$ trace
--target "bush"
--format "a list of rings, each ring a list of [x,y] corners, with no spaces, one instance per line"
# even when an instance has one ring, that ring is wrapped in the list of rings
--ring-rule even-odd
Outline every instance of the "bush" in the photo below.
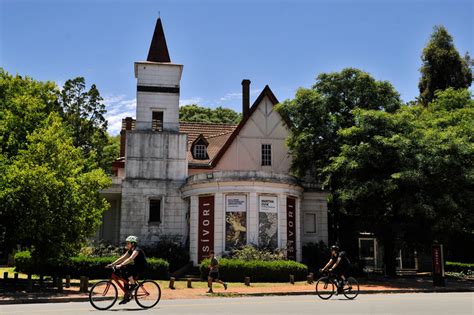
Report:
[[[29,274],[38,274],[64,276],[69,275],[74,278],[77,278],[81,276],[86,276],[92,279],[101,279],[110,277],[111,269],[105,269],[106,265],[114,261],[118,258],[113,256],[105,257],[91,257],[82,255],[73,257],[59,265],[34,265],[31,259],[31,255],[29,251],[24,251],[22,252],[18,252],[15,256],[15,270],[21,272]],[[169,279],[169,265],[167,261],[157,258],[148,258],[148,267],[146,272],[141,276],[142,278],[163,279]]]
[[[236,259],[226,259],[224,258],[219,260],[219,272],[221,277],[226,281],[243,282],[245,277],[250,277],[252,282],[289,282],[289,275],[294,275],[296,280],[304,280],[308,273],[308,269],[306,265],[293,261],[288,260],[262,261],[255,260],[251,261],[247,261]],[[208,267],[210,263],[210,259],[204,259],[200,265],[201,275],[203,279],[207,279],[209,271]]]
[[[447,261],[445,267],[445,271],[450,272],[462,273],[466,275],[470,275],[473,273],[474,267],[474,263],[465,263],[455,262],[451,262]]]
[[[252,261],[256,260],[263,261],[268,261],[285,260],[286,256],[284,251],[280,250],[271,251],[266,249],[259,249],[251,245],[246,245],[239,249],[232,250],[230,257],[234,259],[246,261]]]
[[[90,241],[88,245],[81,248],[79,255],[86,256],[95,257],[99,257],[116,256],[123,255],[124,251],[124,248],[122,248],[108,244],[103,243],[105,242],[97,241]]]
[[[313,271],[323,267],[327,263],[330,258],[331,254],[329,248],[324,242],[320,241],[319,243],[308,243],[302,246],[302,253],[303,263],[310,267]]]
[[[161,236],[160,240],[156,244],[152,246],[142,247],[144,250],[147,256],[161,258],[169,262],[171,271],[174,271],[182,267],[188,263],[190,259],[188,249],[188,247],[180,241],[180,236],[175,236]]]

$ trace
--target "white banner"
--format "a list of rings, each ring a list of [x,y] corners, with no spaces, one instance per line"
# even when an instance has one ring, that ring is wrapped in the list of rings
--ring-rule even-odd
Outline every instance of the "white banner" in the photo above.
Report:
[[[227,195],[226,198],[226,212],[246,212],[246,195]]]
[[[277,197],[275,196],[259,196],[259,210],[260,212],[264,212],[277,213]]]

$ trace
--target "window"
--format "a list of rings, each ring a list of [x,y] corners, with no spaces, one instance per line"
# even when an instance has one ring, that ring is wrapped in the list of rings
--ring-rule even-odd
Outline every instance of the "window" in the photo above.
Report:
[[[160,223],[161,221],[161,199],[150,199],[149,202],[149,222],[153,222]]]
[[[271,166],[271,144],[262,144],[261,155],[261,165],[264,166]]]
[[[375,239],[373,238],[359,238],[359,258],[361,259],[370,260],[374,260],[375,258]]]
[[[316,214],[314,213],[306,213],[304,219],[304,232],[309,234],[316,233]]]
[[[206,145],[202,144],[197,144],[194,146],[194,150],[193,155],[195,159],[203,159],[201,160],[207,159]]]
[[[155,131],[162,131],[163,129],[163,112],[161,111],[153,111],[152,114],[152,130]]]

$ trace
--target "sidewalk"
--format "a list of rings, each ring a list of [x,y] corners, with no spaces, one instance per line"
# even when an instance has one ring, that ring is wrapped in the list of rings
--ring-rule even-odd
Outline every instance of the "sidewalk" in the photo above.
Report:
[[[310,295],[315,294],[314,285],[303,282],[297,282],[293,285],[286,283],[256,283],[248,287],[241,283],[230,283],[227,292],[218,283],[214,287],[214,294],[206,294],[207,287],[207,283],[203,282],[193,282],[193,289],[186,288],[186,282],[182,281],[176,281],[174,290],[168,289],[168,281],[159,281],[162,291],[162,299],[197,299],[223,297],[278,295]],[[474,292],[474,281],[464,281],[447,279],[447,287],[434,287],[430,278],[398,278],[396,279],[388,279],[372,280],[368,281],[364,279],[360,279],[360,294],[389,293],[463,292]],[[78,293],[78,287],[73,287],[69,288],[64,288],[64,293],[60,294],[53,290],[33,293],[19,292],[0,293],[0,304],[43,303],[50,303],[71,302],[88,301],[88,294]]]

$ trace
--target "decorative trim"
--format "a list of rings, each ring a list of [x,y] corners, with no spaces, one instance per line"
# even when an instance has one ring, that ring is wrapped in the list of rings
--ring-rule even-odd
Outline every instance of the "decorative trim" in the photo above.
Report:
[[[137,87],[137,91],[140,92],[148,92],[167,93],[178,93],[179,95],[180,89],[179,87],[173,87],[153,86],[144,86],[138,85]]]

